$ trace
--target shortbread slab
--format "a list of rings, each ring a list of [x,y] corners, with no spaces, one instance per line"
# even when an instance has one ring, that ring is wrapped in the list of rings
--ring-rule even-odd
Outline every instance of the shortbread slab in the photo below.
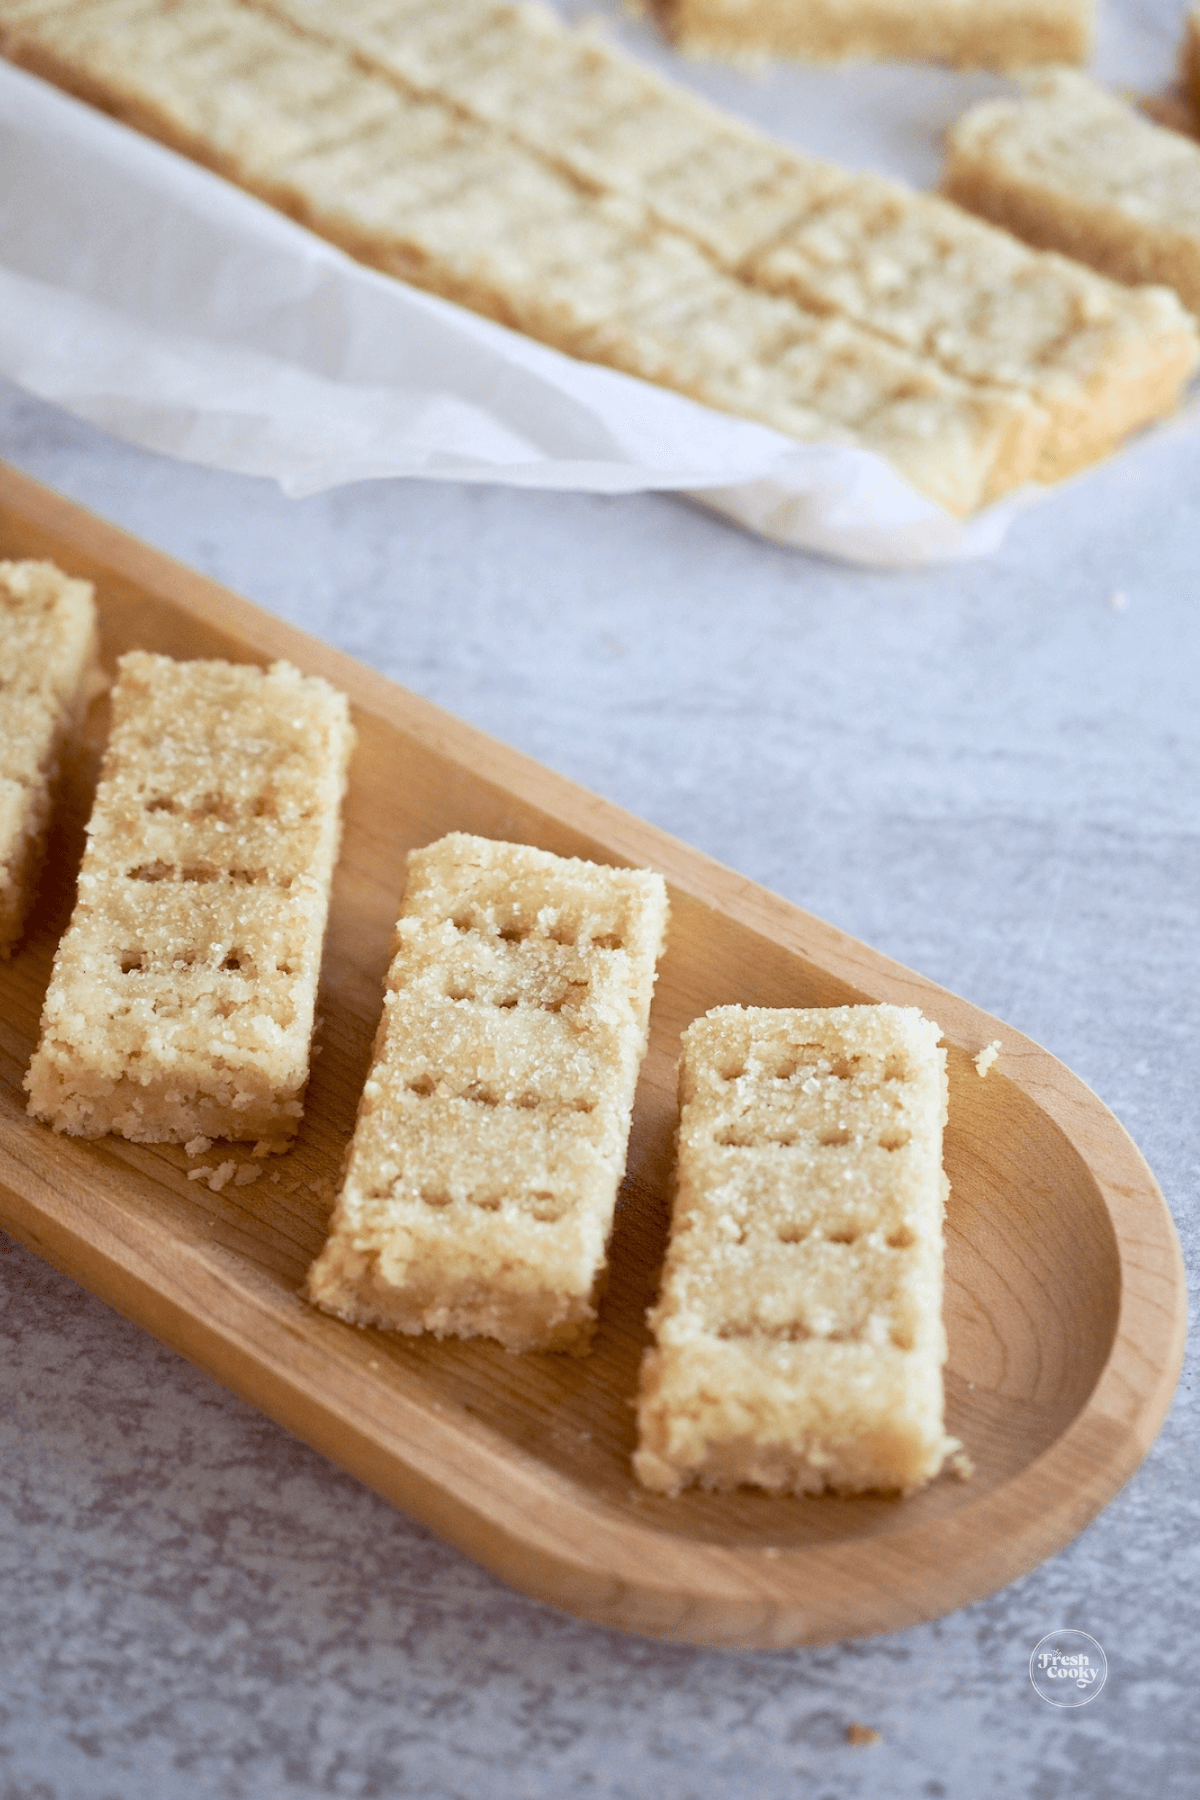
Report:
[[[96,658],[96,615],[92,584],[66,575],[50,562],[0,561],[0,959],[10,954],[21,935],[41,863],[63,750],[86,700]]]
[[[640,208],[663,230],[653,246],[662,257],[675,233],[745,285],[794,301],[793,337],[807,319],[810,343],[820,339],[814,315],[848,322],[912,357],[860,384],[856,421],[833,398],[844,394],[845,338],[834,355],[830,379],[802,396],[777,367],[740,343],[735,381],[726,367],[695,355],[694,336],[669,349],[635,343],[640,290],[628,286],[626,306],[608,302],[610,331],[594,341],[550,320],[523,325],[579,355],[592,356],[803,438],[862,442],[890,458],[916,486],[959,513],[1026,479],[1056,480],[1105,455],[1128,434],[1172,409],[1200,354],[1192,319],[1166,292],[1134,292],[1062,257],[1039,253],[955,206],[876,175],[837,168],[771,139],[639,64],[595,32],[573,30],[546,7],[467,0],[433,9],[408,3],[384,9],[370,0],[331,8],[321,0],[254,0],[298,29],[355,53],[405,93],[439,97],[596,191]],[[731,285],[704,281],[699,267],[675,286],[709,345],[734,303]],[[593,285],[602,265],[624,274],[632,255],[580,238],[563,260]],[[876,405],[905,383],[910,397],[932,394],[927,372],[936,369],[982,390],[977,412],[950,387],[925,406]],[[993,395],[1009,389],[1040,410],[999,430]],[[861,344],[850,353],[862,372],[870,360]],[[1042,438],[1032,465],[1025,456],[1036,429]],[[545,296],[545,283],[531,270],[531,293]],[[569,236],[555,218],[551,224],[566,252]],[[916,424],[923,418],[930,430],[923,445]]]
[[[327,1243],[309,1274],[309,1299],[348,1322],[414,1333],[493,1337],[512,1350],[586,1351],[595,1326],[597,1298],[627,1146],[635,1087],[647,1040],[650,1001],[668,917],[665,883],[649,871],[606,867],[456,832],[413,854],[374,1054]]]
[[[938,1028],[913,1009],[886,1005],[788,1010],[718,1007],[683,1033],[676,1197],[660,1298],[649,1316],[656,1342],[643,1359],[635,1472],[645,1486],[670,1495],[693,1483],[715,1490],[750,1484],[778,1492],[910,1492],[936,1475],[953,1444],[944,1433],[942,1372],[947,1346],[942,1322],[944,1177],[940,1152],[948,1090]]]
[[[139,652],[122,657],[113,698],[113,724],[92,816],[72,921],[60,945],[44,1007],[40,1042],[26,1079],[30,1112],[64,1132],[90,1138],[112,1132],[138,1142],[186,1142],[194,1138],[254,1140],[279,1148],[294,1134],[302,1113],[323,937],[340,834],[340,806],[353,739],[346,699],[326,683],[279,662],[267,670],[217,661],[186,662]]]
[[[1200,146],[1180,133],[1161,127],[1081,74],[1065,71],[1032,80],[1022,98],[987,102],[964,115],[951,130],[943,187],[950,197],[1035,245],[1057,249],[1127,283],[1159,283],[1173,289],[1193,314],[1200,314]]]
[[[790,57],[818,63],[868,59],[939,61],[963,68],[1009,70],[1051,63],[1082,63],[1089,56],[1094,18],[1094,0],[658,0],[658,8],[673,39],[690,53],[738,61],[764,57]]]

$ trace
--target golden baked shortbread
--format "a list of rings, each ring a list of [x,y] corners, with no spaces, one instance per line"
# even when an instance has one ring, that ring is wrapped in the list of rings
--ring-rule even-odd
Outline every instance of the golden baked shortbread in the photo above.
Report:
[[[937,1473],[953,1444],[944,1433],[942,1367],[947,1349],[942,1321],[944,1178],[940,1146],[946,1113],[945,1052],[938,1048],[939,1029],[913,1009],[886,1005],[803,1010],[720,1007],[689,1027],[683,1037],[676,1197],[660,1297],[650,1316],[656,1344],[644,1354],[634,1468],[645,1486],[670,1494],[694,1482],[714,1490],[749,1484],[780,1492],[912,1491]]]
[[[1095,0],[656,0],[672,38],[691,53],[744,61],[763,56],[793,57],[822,63],[872,58],[935,60],[966,68],[1009,70],[1040,64],[1084,62],[1089,54],[1094,20]]]
[[[595,1325],[597,1294],[625,1159],[634,1092],[647,1040],[650,1000],[667,921],[666,885],[649,871],[607,867],[456,832],[413,854],[374,1055],[327,1244],[310,1271],[307,1293],[317,1305],[351,1322],[413,1333],[494,1337],[511,1350],[586,1351]]]
[[[1060,250],[1126,283],[1158,283],[1173,289],[1193,314],[1200,314],[1200,146],[1185,135],[1160,126],[1080,73],[1062,71],[1031,80],[1021,98],[986,102],[963,116],[951,130],[944,186],[950,197],[1034,244]]]
[[[113,698],[113,724],[91,820],[73,917],[57,953],[43,1012],[40,1042],[26,1079],[30,1112],[64,1132],[92,1138],[111,1132],[141,1142],[186,1142],[197,1136],[287,1144],[302,1114],[322,944],[340,832],[340,805],[353,738],[346,699],[326,683],[279,662],[267,670],[219,661],[180,662],[140,652],[122,657]]]
[[[96,655],[96,615],[91,583],[64,575],[53,563],[0,561],[0,958],[9,955],[21,934],[41,860],[63,748],[85,702]]]

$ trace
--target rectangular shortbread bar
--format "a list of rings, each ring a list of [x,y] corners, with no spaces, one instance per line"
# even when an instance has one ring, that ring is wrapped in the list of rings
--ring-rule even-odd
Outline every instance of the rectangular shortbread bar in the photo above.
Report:
[[[1085,62],[1090,51],[1095,0],[657,0],[672,39],[691,53],[735,60],[775,55],[825,63],[859,59],[934,60],[965,68],[1012,70],[1039,64]]]
[[[431,8],[422,0],[398,0],[383,10],[371,0],[254,0],[304,32],[343,46],[407,92],[445,100],[593,188],[643,208],[665,233],[680,234],[729,275],[794,302],[805,313],[846,321],[904,350],[912,359],[864,379],[862,393],[890,392],[931,365],[990,394],[1008,388],[1040,409],[1002,450],[985,443],[983,420],[971,420],[954,390],[937,393],[928,439],[943,444],[941,457],[920,449],[915,428],[920,409],[883,411],[868,430],[824,396],[806,430],[795,393],[756,407],[746,388],[779,395],[780,370],[742,343],[739,362],[754,372],[738,394],[721,390],[719,376],[686,379],[677,346],[674,375],[613,353],[608,360],[804,438],[822,426],[863,432],[919,486],[957,511],[989,455],[991,493],[1020,481],[1019,465],[1040,480],[1055,480],[1105,454],[1134,429],[1172,409],[1198,355],[1195,327],[1170,293],[1130,290],[1060,256],[1039,253],[950,204],[867,172],[844,171],[777,142],[665,80],[596,34],[572,29],[546,7],[473,0]],[[629,257],[582,244],[570,255],[575,267],[612,268],[614,295],[628,291]],[[691,277],[675,286],[693,297],[713,288]],[[593,344],[558,338],[577,354],[605,354]],[[946,479],[950,469],[964,471],[957,493]],[[1039,436],[1033,467],[1024,460]]]
[[[0,957],[8,956],[20,935],[41,861],[62,751],[82,709],[96,656],[96,614],[91,583],[64,575],[53,563],[0,561]]]
[[[650,1316],[656,1343],[643,1360],[635,1473],[647,1487],[670,1494],[694,1482],[713,1490],[749,1484],[779,1492],[912,1490],[937,1474],[951,1445],[943,1430],[942,1232],[945,1191],[940,1148],[946,1111],[945,1052],[937,1048],[939,1029],[913,1009],[886,1005],[803,1010],[719,1008],[692,1024],[683,1036],[677,1178],[671,1235],[659,1301]]]
[[[340,805],[353,738],[345,698],[324,682],[279,662],[267,670],[217,661],[181,662],[140,652],[123,656],[113,697],[113,724],[88,833],[74,914],[58,951],[43,1013],[41,1039],[26,1080],[30,1112],[62,1131],[92,1138],[111,1132],[141,1142],[185,1142],[196,1136],[286,1143],[301,1118],[324,930],[340,831]]]
[[[1124,282],[1157,282],[1173,288],[1193,313],[1200,314],[1200,146],[1182,134],[1161,127],[1081,74],[1066,71],[1032,80],[1021,98],[988,102],[966,113],[951,130],[944,186],[950,197],[1034,244],[1058,249]]]
[[[308,1293],[314,1303],[350,1322],[414,1333],[494,1337],[509,1349],[586,1351],[595,1325],[597,1293],[625,1159],[635,1085],[647,1041],[649,1006],[667,920],[666,886],[657,874],[566,859],[529,847],[455,833],[413,854],[375,1051],[327,1244],[310,1271]]]

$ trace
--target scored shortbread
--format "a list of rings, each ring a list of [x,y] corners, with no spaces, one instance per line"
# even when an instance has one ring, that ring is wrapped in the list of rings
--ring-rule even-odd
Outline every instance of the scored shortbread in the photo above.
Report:
[[[1089,56],[1096,0],[655,0],[671,37],[690,53],[739,61],[770,56],[829,63],[857,59],[927,59],[966,68],[1009,70],[1050,63],[1081,63]]]
[[[944,186],[950,197],[1034,244],[1060,250],[1126,283],[1156,282],[1172,287],[1193,313],[1200,314],[1200,146],[1181,133],[1164,128],[1081,74],[1065,71],[1031,80],[1022,98],[987,102],[964,115],[951,130]]]
[[[634,1092],[647,1041],[650,1002],[668,915],[663,879],[649,871],[607,867],[457,832],[413,854],[374,1055],[327,1244],[309,1273],[310,1300],[351,1323],[418,1333],[494,1337],[511,1350],[586,1350],[595,1325],[597,1293],[625,1161]]]
[[[573,30],[546,7],[471,0],[430,8],[421,0],[396,0],[384,12],[370,0],[330,8],[323,0],[256,0],[299,29],[345,48],[406,92],[447,101],[597,192],[640,208],[659,226],[651,254],[553,226],[564,275],[578,283],[583,268],[611,325],[606,339],[542,334],[583,356],[592,355],[803,438],[849,432],[891,458],[915,484],[957,511],[1028,477],[1052,481],[1105,454],[1133,430],[1171,409],[1198,356],[1194,326],[1170,294],[1131,291],[1059,256],[1039,253],[948,203],[873,174],[840,169],[775,141],[659,76],[593,32]],[[733,310],[748,319],[754,310],[729,281],[706,279],[699,260],[664,253],[676,233],[741,282],[791,301],[790,336],[806,335],[807,399],[796,382],[797,356],[782,358],[751,329],[723,333],[725,364],[745,372],[736,385],[683,328],[652,358],[640,357],[636,337],[649,287],[712,328]],[[823,341],[812,316],[845,321],[907,353],[892,365],[868,355],[856,331],[848,347],[860,370],[857,408],[847,408],[842,354]],[[1008,389],[1039,409],[1009,423],[1006,445],[984,415],[997,389]],[[981,408],[973,417],[956,384],[979,387]],[[949,389],[922,380],[922,364],[955,378]],[[607,267],[613,279],[602,294],[597,276]],[[834,378],[817,389],[826,363]],[[908,405],[894,400],[907,383]]]
[[[10,954],[21,933],[42,856],[62,752],[85,704],[96,655],[96,615],[91,583],[67,576],[51,563],[0,561],[0,959]]]
[[[643,1358],[635,1471],[645,1486],[671,1494],[694,1482],[713,1490],[749,1484],[780,1492],[912,1491],[936,1474],[953,1445],[943,1429],[943,1212],[947,1187],[940,1153],[946,1106],[945,1052],[938,1048],[939,1029],[913,1009],[884,1005],[802,1010],[720,1007],[689,1027],[683,1036],[677,1176],[671,1235],[659,1301],[650,1316],[656,1342]]]
[[[91,1138],[112,1132],[139,1142],[184,1142],[197,1137],[261,1140],[266,1147],[283,1147],[302,1116],[322,944],[340,832],[340,805],[353,736],[345,698],[326,683],[278,662],[268,670],[218,661],[183,662],[139,652],[122,657],[113,698],[113,724],[91,820],[73,917],[58,950],[43,1012],[41,1039],[26,1080],[30,1112],[62,1131]]]

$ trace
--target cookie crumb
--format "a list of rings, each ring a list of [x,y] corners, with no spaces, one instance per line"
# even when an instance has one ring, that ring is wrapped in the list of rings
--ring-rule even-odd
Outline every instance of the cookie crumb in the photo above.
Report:
[[[965,1449],[961,1447],[948,1458],[948,1470],[958,1481],[966,1481],[971,1479],[975,1473],[975,1464]]]
[[[238,1164],[232,1159],[215,1166],[211,1165],[202,1165],[188,1172],[188,1181],[205,1180],[212,1192],[218,1193],[236,1176]]]
[[[992,1066],[997,1060],[1002,1047],[1002,1040],[993,1040],[973,1058],[978,1073],[981,1078],[985,1078]]]
[[[235,1186],[242,1187],[250,1184],[257,1180],[263,1172],[261,1167],[252,1164],[243,1164],[238,1168],[234,1177]]]
[[[882,1740],[882,1733],[876,1729],[857,1722],[851,1722],[845,1729],[845,1738],[847,1743],[855,1746],[875,1744]]]
[[[1112,610],[1122,611],[1127,609],[1129,603],[1127,594],[1120,590],[1116,590],[1110,595],[1109,605]]]
[[[212,1146],[212,1140],[201,1135],[197,1135],[188,1141],[184,1146],[185,1153],[189,1158],[205,1154]]]

